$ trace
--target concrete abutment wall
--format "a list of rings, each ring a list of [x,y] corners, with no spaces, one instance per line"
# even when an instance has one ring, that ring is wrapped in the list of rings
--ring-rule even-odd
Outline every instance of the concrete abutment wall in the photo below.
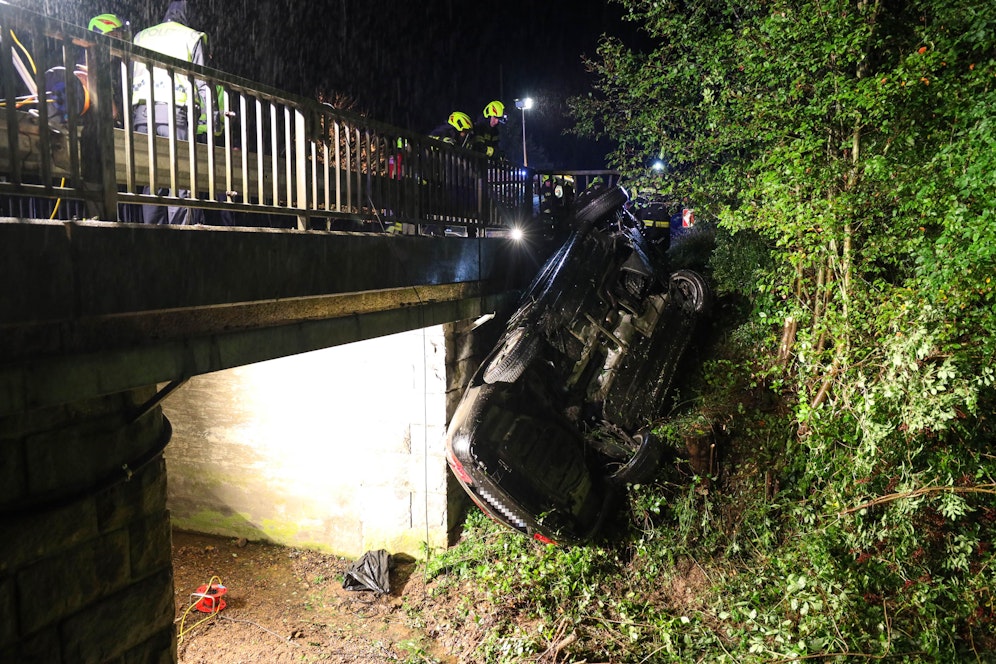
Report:
[[[446,423],[479,360],[478,333],[471,333],[467,322],[400,333],[196,377],[163,402],[175,432],[166,454],[170,483],[168,502],[175,527],[193,531],[305,547],[353,558],[379,548],[423,558],[426,545],[436,550],[449,546],[457,529],[465,495],[446,470],[444,438]]]
[[[168,440],[171,428],[158,407],[131,422],[135,409],[154,394],[153,386],[80,402],[0,418],[0,662],[60,664],[73,662],[166,663],[176,662],[169,514],[166,508],[166,466],[159,452]]]

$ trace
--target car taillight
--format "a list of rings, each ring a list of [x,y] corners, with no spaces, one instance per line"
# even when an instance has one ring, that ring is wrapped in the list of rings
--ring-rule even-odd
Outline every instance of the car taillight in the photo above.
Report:
[[[452,470],[463,483],[469,486],[474,485],[473,481],[460,462],[456,458],[452,451],[448,451],[447,459]]]
[[[545,544],[550,544],[555,545],[558,543],[553,540],[537,532],[533,534],[533,538],[538,541]]]

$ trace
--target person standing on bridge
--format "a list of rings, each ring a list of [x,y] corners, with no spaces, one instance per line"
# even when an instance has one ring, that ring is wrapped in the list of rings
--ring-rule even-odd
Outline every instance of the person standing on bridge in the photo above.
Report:
[[[499,149],[499,128],[506,120],[504,104],[497,100],[489,103],[478,117],[474,124],[470,147],[476,151],[484,154],[489,158],[502,158]]]
[[[67,94],[67,79],[65,65],[56,65],[45,71],[45,86],[50,120],[67,123],[70,115],[80,118],[89,111],[92,99],[95,93],[88,79],[88,51],[82,48],[78,53],[73,73],[79,84],[75,88],[75,107],[70,109]],[[115,14],[104,13],[93,17],[89,23],[89,30],[112,37],[121,38],[124,24]],[[116,100],[112,100],[113,117],[116,121],[119,116],[118,111],[120,107]],[[120,91],[120,83],[116,87]],[[70,85],[73,79],[69,77]]]
[[[116,15],[111,13],[105,13],[92,17],[88,25],[89,30],[117,39],[131,39],[127,32],[131,29],[128,24]],[[122,106],[120,76],[120,66],[111,67],[112,85],[112,116],[116,127],[122,126],[121,112]],[[85,55],[83,65],[86,66]]]
[[[469,115],[460,111],[455,111],[450,114],[446,123],[439,126],[430,132],[429,136],[442,141],[446,143],[460,147],[468,147],[471,140],[473,124]]]
[[[147,66],[137,62],[134,67],[132,98],[135,132],[148,133],[150,90],[154,89],[155,108],[150,111],[157,136],[169,137],[169,106],[167,101],[171,93],[175,95],[175,128],[177,140],[188,140],[189,129],[187,113],[188,100],[193,93],[190,77],[180,73],[174,74],[172,90],[169,76],[164,69],[154,68],[151,78]],[[207,35],[188,27],[187,0],[172,0],[160,24],[154,25],[139,32],[133,40],[136,45],[182,60],[204,66]],[[201,211],[174,206],[143,205],[143,221],[147,224],[185,224],[200,223]],[[200,119],[206,119],[206,111],[211,108],[208,86],[203,80],[195,79],[192,83],[196,86],[195,113],[200,108]],[[190,198],[189,190],[179,190],[174,194],[180,198]],[[161,196],[170,195],[169,189],[161,189],[156,193]],[[142,193],[151,193],[146,187]]]
[[[449,115],[447,122],[435,128],[429,133],[429,137],[457,147],[469,148],[472,140],[472,132],[473,124],[469,115],[460,111],[454,111]],[[446,189],[453,184],[445,174],[446,169],[442,169],[442,162],[439,158],[438,150],[434,146],[430,146],[427,154],[429,167],[436,176],[428,183],[431,195],[438,202],[445,204],[451,212],[458,203]],[[428,235],[445,235],[444,227],[436,224],[425,225],[424,233]]]

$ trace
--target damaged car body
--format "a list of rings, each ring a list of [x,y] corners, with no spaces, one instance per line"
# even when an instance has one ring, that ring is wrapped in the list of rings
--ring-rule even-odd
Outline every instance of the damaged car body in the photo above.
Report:
[[[709,293],[703,277],[690,270],[669,271],[665,251],[645,238],[643,224],[625,209],[628,197],[623,188],[615,186],[587,191],[578,198],[571,235],[544,265],[529,286],[496,345],[473,376],[451,420],[447,435],[447,459],[452,471],[474,502],[497,521],[540,541],[577,542],[592,538],[610,515],[620,486],[652,477],[659,467],[663,444],[652,434],[650,423],[661,416],[696,323],[708,309]]]

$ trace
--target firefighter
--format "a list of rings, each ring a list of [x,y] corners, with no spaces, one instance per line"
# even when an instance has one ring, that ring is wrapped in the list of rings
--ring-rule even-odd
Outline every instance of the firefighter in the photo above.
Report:
[[[442,168],[442,163],[434,146],[430,146],[427,153],[428,159],[427,164],[434,175],[429,177],[427,184],[431,195],[441,201],[445,200],[450,210],[464,211],[468,206],[470,194],[464,191],[455,192],[447,189],[455,184]],[[455,111],[450,114],[446,123],[434,129],[428,136],[453,146],[469,148],[472,136],[472,122],[469,115],[460,111]],[[445,235],[445,230],[443,226],[431,224],[424,227],[424,233],[430,235]]]
[[[106,13],[92,17],[88,25],[89,30],[119,39],[127,39],[131,24],[123,21],[116,14]],[[122,106],[120,76],[120,67],[116,66],[111,68],[112,80],[112,116],[116,127],[123,126],[121,115]]]
[[[66,124],[71,110],[77,118],[89,111],[92,92],[88,80],[88,72],[87,51],[81,50],[77,59],[73,74],[80,84],[76,86],[76,107],[70,109],[67,96],[65,67],[58,65],[45,71],[45,92],[49,101],[48,106],[50,120]],[[124,24],[115,14],[105,13],[94,17],[89,22],[88,29],[111,37],[121,38]],[[119,117],[117,99],[112,99],[112,109],[115,122]],[[120,89],[120,85],[112,86],[112,91]]]
[[[172,0],[161,23],[140,31],[133,40],[136,45],[199,65],[205,65],[206,34],[188,27],[186,0]],[[164,69],[155,68],[151,77],[144,63],[135,62],[132,95],[135,132],[146,133],[151,120],[158,136],[169,136],[169,118],[170,78]],[[192,87],[190,77],[177,73],[173,80],[173,93],[175,97],[175,128],[177,140],[188,140],[188,101],[196,86],[195,113],[199,113],[199,124],[206,121],[206,114],[211,107],[208,85],[202,80],[194,80]],[[199,223],[199,215],[191,215],[186,208],[143,205],[144,222],[148,224],[178,224]],[[155,108],[150,110],[148,106],[151,88],[154,88]],[[190,191],[180,189],[175,196],[189,199]],[[157,195],[168,195],[168,190],[160,190]]]
[[[473,124],[469,115],[460,111],[454,111],[449,116],[447,122],[437,127],[430,132],[429,136],[449,144],[461,147],[468,147],[471,141]]]
[[[500,158],[499,145],[499,128],[507,119],[503,102],[495,100],[489,103],[478,117],[474,124],[471,146],[475,151],[480,152],[491,158]]]

